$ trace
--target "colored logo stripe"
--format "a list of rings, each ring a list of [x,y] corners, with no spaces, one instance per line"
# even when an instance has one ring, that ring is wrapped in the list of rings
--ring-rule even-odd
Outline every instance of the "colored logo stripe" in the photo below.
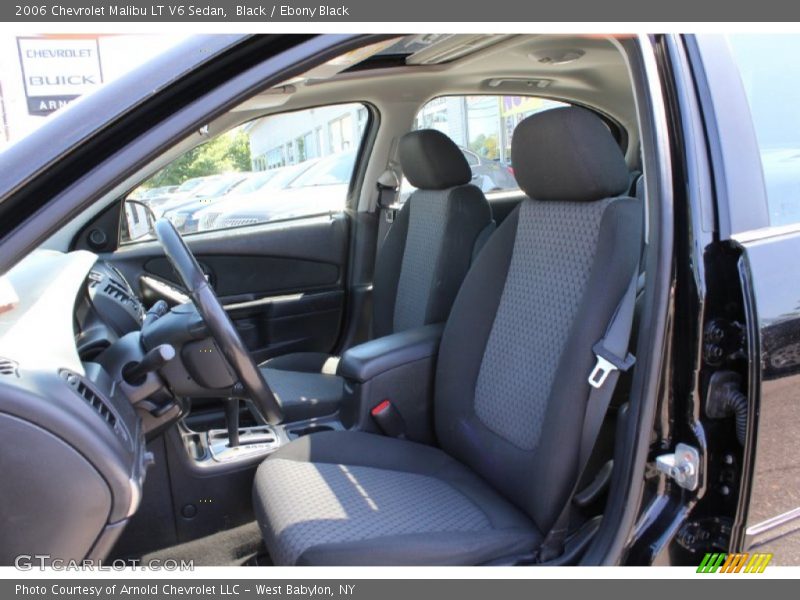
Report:
[[[715,573],[718,571],[721,573],[763,573],[773,556],[771,553],[736,553],[732,554],[718,553],[707,553],[700,564],[697,569],[697,573]]]
[[[708,553],[704,558],[697,570],[698,573],[715,573],[726,558],[726,554],[722,553]]]

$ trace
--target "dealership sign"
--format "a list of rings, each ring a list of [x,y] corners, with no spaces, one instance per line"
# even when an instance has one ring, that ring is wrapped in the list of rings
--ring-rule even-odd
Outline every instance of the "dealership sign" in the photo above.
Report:
[[[507,117],[520,114],[524,115],[528,113],[536,112],[542,109],[544,103],[541,98],[529,96],[501,96],[500,101],[501,105],[500,109],[502,117]]]
[[[97,38],[59,38],[37,37],[25,38],[19,37],[17,41],[29,113],[33,115],[46,115],[65,105],[79,96],[99,86],[102,82],[102,71]]]

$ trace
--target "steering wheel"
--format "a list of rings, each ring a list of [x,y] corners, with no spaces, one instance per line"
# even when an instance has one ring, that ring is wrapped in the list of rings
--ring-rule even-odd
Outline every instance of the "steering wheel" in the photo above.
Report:
[[[165,218],[159,218],[155,224],[155,233],[168,259],[184,284],[193,303],[209,329],[211,334],[225,357],[234,370],[242,386],[264,418],[271,424],[278,424],[283,420],[282,409],[238,333],[230,318],[217,297],[192,253],[171,221]]]

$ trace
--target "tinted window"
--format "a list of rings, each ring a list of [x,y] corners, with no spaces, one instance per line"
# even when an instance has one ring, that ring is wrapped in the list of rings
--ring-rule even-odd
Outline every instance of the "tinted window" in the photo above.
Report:
[[[156,217],[165,216],[184,234],[249,225],[344,210],[357,151],[368,122],[366,108],[359,103],[321,107],[269,116],[247,123],[221,135],[179,157],[136,189],[129,198],[137,198],[151,209]]]
[[[350,180],[354,166],[355,156],[355,152],[347,152],[325,158],[299,176],[291,183],[290,187],[297,188],[313,186],[334,185],[348,184]]]
[[[233,191],[237,193],[245,193],[254,191],[261,188],[265,185],[278,174],[278,169],[262,172],[251,175],[242,182],[235,186]]]
[[[529,115],[565,105],[564,103],[528,96],[505,96],[479,95],[475,96],[451,96],[436,98],[425,104],[417,114],[414,125],[415,129],[436,129],[448,135],[462,150],[472,171],[473,177],[472,182],[488,195],[519,190],[514,176],[511,155],[511,141],[516,125]],[[404,200],[414,189],[404,177],[402,182],[400,200]]]

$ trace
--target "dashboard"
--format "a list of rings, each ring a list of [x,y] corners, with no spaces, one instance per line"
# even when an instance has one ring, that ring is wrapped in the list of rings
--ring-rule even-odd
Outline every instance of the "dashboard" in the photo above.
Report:
[[[97,261],[86,278],[84,291],[79,297],[75,311],[75,342],[78,353],[82,361],[91,360],[125,334],[141,329],[144,317],[144,309],[131,287],[119,270],[105,262]]]
[[[0,490],[0,564],[11,564],[18,554],[47,553],[53,558],[96,558],[105,556],[139,505],[146,468],[152,459],[146,451],[142,417],[134,406],[136,393],[123,377],[125,369],[143,358],[140,330],[144,319],[144,309],[121,274],[89,251],[68,252],[36,251],[4,275],[3,289],[14,298],[0,298],[0,434],[4,449],[0,454],[0,471],[4,477]]]

